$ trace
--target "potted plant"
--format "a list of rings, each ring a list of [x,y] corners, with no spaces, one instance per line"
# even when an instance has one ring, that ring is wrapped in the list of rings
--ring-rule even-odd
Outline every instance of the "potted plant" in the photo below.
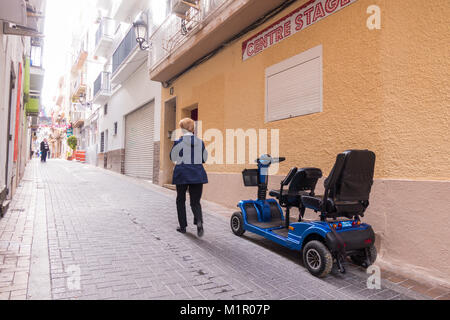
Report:
[[[76,154],[77,142],[78,142],[76,137],[75,136],[71,136],[67,139],[67,143],[69,147],[73,150],[73,152],[68,160],[72,160],[74,155]]]
[[[66,154],[66,159],[69,161],[73,160],[72,159],[72,153],[68,151]]]

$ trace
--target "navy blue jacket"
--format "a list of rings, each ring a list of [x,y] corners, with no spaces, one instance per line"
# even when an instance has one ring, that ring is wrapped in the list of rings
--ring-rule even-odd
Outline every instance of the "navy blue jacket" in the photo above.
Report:
[[[207,175],[203,165],[207,160],[208,156],[205,146],[202,140],[193,135],[192,136],[184,136],[175,142],[170,155],[170,159],[176,164],[174,170],[172,183],[175,185],[194,184],[204,184],[208,183]]]

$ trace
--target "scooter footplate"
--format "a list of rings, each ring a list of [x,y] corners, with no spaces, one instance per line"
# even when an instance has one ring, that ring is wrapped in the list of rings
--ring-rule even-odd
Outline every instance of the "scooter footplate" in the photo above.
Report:
[[[279,221],[263,222],[249,223],[251,224],[262,229],[269,229],[273,228],[282,227],[283,225],[283,221],[281,220],[277,220]]]
[[[258,213],[254,205],[250,203],[246,203],[244,207],[245,207],[247,222],[247,223],[251,224],[255,224],[259,222],[258,215]]]
[[[258,213],[254,205],[250,203],[246,203],[248,204],[245,204],[245,209],[246,213],[247,223],[260,228],[263,229],[267,229],[272,228],[279,227],[283,225],[283,221],[279,215],[278,218],[272,219],[272,221],[268,222],[260,222],[258,218]]]
[[[275,230],[272,230],[272,232],[280,236],[287,238],[289,233],[289,230],[285,228],[281,229]]]

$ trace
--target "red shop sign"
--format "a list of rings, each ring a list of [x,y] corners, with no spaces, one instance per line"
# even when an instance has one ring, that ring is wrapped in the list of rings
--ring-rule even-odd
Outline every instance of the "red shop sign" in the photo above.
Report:
[[[313,24],[356,2],[358,0],[310,0],[289,14],[268,27],[244,42],[242,45],[242,55],[244,61],[252,57],[283,40],[299,32]]]

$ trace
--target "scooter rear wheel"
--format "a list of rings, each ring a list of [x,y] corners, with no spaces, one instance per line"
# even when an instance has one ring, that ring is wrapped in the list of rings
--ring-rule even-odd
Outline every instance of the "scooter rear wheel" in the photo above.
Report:
[[[371,265],[374,264],[377,258],[377,251],[376,247],[372,245],[368,250],[368,255],[369,253],[368,259],[369,265],[367,265],[366,253],[363,251],[358,255],[353,255],[350,257],[353,263],[358,266],[362,266],[363,268],[367,268]]]
[[[303,250],[303,260],[304,264],[311,274],[317,277],[322,278],[326,276],[331,272],[333,264],[333,259],[331,254],[327,247],[321,242],[316,240],[312,240],[306,244]]]
[[[241,212],[235,212],[232,216],[230,222],[231,228],[234,234],[238,236],[242,236],[245,233],[243,216]]]

